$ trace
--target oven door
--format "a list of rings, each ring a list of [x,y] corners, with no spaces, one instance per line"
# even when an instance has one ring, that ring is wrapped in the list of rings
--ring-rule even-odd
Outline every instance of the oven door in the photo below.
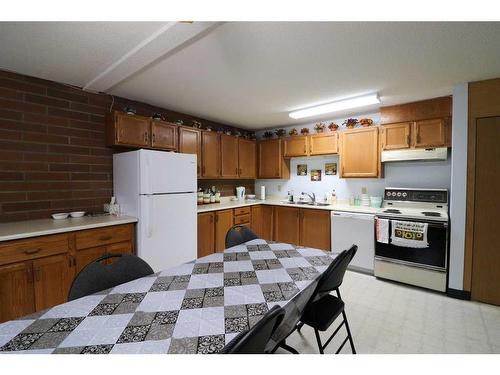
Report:
[[[404,247],[393,245],[390,238],[392,231],[392,221],[389,222],[389,244],[381,243],[376,240],[375,251],[375,258],[377,259],[431,269],[440,270],[446,270],[446,266],[448,230],[447,223],[426,221],[411,219],[377,216],[379,218],[402,221],[413,222],[424,222],[428,223],[428,227],[427,240],[430,246],[426,248],[420,248]]]

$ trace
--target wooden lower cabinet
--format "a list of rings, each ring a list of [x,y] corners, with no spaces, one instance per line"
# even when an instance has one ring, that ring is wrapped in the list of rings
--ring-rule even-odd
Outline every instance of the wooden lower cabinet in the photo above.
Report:
[[[198,250],[197,254],[198,258],[214,253],[215,243],[215,231],[214,233],[215,225],[215,214],[212,212],[205,213],[199,213],[197,220],[197,234]]]
[[[73,279],[73,270],[70,265],[70,258],[69,254],[62,254],[33,260],[34,289],[35,295],[35,303],[36,311],[38,311],[66,302],[70,286]]]
[[[76,274],[87,264],[108,253],[133,253],[134,234],[133,223],[114,226],[10,241],[0,243],[0,322],[10,320],[66,302],[70,286]],[[99,247],[95,245],[105,243]]]
[[[225,248],[225,239],[226,235],[229,230],[233,225],[233,210],[222,210],[220,211],[216,211],[215,216],[215,252],[222,252]]]
[[[30,314],[35,312],[35,299],[33,285],[33,280],[32,265],[31,261],[26,261],[0,266],[0,323],[9,320],[15,319],[22,316]]]
[[[300,213],[299,208],[286,207],[276,206],[274,209],[274,240],[276,241],[299,245]]]
[[[327,251],[330,251],[331,247],[331,227],[330,222],[331,214],[330,210],[305,209],[300,209],[300,245],[303,246],[315,248]]]
[[[274,208],[271,206],[261,205],[256,206],[252,206],[251,215],[251,228],[259,238],[267,240],[273,240],[273,222]]]

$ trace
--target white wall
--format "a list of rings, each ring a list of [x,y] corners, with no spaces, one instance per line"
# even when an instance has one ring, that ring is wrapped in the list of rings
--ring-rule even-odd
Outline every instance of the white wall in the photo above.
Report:
[[[468,108],[468,83],[462,83],[455,86],[453,94],[452,135],[452,156],[451,179],[450,223],[450,256],[449,287],[454,289],[463,290],[463,278],[465,234],[466,192],[467,166],[467,130]]]
[[[267,195],[286,196],[288,190],[293,191],[294,196],[298,197],[302,191],[307,192],[314,192],[319,197],[323,197],[326,192],[330,192],[335,189],[339,200],[347,200],[351,194],[360,196],[362,187],[367,187],[369,195],[382,195],[386,186],[399,187],[432,188],[450,188],[451,159],[446,161],[421,161],[385,163],[385,179],[341,179],[338,175],[324,176],[324,164],[334,162],[338,164],[338,156],[328,156],[326,157],[291,158],[291,175],[289,180],[256,180],[256,191],[260,191],[260,186],[265,185]],[[322,169],[322,180],[317,182],[310,180],[310,169]],[[297,164],[308,164],[308,176],[297,176]]]

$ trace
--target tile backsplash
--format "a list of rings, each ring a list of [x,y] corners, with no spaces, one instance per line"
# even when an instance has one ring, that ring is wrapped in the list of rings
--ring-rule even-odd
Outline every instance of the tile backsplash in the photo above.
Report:
[[[228,196],[236,196],[236,190],[235,192],[237,186],[244,186],[246,191],[244,192],[247,194],[254,194],[255,182],[254,180],[239,180],[241,179],[229,180],[218,179],[212,180],[204,180],[198,179],[198,187],[203,189],[210,188],[214,186],[221,192],[221,196],[225,197]]]

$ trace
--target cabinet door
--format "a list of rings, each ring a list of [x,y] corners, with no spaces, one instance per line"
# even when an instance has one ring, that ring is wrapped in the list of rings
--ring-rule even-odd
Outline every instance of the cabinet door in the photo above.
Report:
[[[381,146],[383,150],[387,150],[400,149],[410,148],[411,144],[410,136],[411,122],[403,122],[405,123],[400,123],[385,125],[381,126],[381,132],[380,136],[381,140]]]
[[[172,150],[177,150],[177,126],[171,123],[159,121],[151,121],[152,147],[159,149]]]
[[[220,176],[220,136],[214,132],[202,131],[202,177],[207,178],[216,178]]]
[[[300,245],[319,249],[327,251],[330,251],[331,245],[331,240],[330,211],[313,209],[301,209],[300,234]]]
[[[283,171],[283,159],[281,139],[272,139],[258,142],[258,178],[265,178],[269,179],[282,178],[288,178],[285,171]]]
[[[115,143],[119,145],[126,145],[131,146],[146,147],[150,145],[150,121],[148,118],[117,113],[114,118],[115,124]]]
[[[215,252],[222,252],[225,248],[225,239],[226,235],[229,230],[233,225],[233,210],[222,210],[220,211],[216,211],[215,216]]]
[[[179,153],[196,154],[197,156],[197,170],[198,178],[201,174],[201,160],[202,156],[201,147],[201,131],[196,129],[191,128],[179,127],[178,130],[179,135],[178,148]]]
[[[252,230],[259,238],[263,238],[262,235],[262,207],[263,206],[260,205],[256,206],[252,206],[251,209],[251,222],[250,227]]]
[[[238,138],[239,169],[239,177],[243,178],[256,179],[256,143],[254,140],[250,140],[242,138]]]
[[[35,292],[35,301],[36,311],[38,311],[66,302],[71,281],[70,274],[70,258],[68,254],[63,254],[37,259],[33,261],[34,284]]]
[[[300,212],[298,208],[284,207],[274,207],[274,240],[280,242],[288,243],[290,244],[299,245],[299,230],[300,230],[299,226],[300,218],[299,216]]]
[[[261,234],[260,238],[267,240],[274,240],[274,207],[272,206],[263,205],[261,209],[262,210],[261,221],[262,219]]]
[[[336,154],[338,151],[338,136],[337,132],[330,132],[332,133],[311,135],[309,139],[310,145],[310,155],[319,155]]]
[[[419,148],[432,147],[442,147],[446,145],[446,136],[445,121],[442,119],[435,119],[431,120],[416,121],[414,125],[414,143],[415,147]]]
[[[341,142],[340,143],[340,150],[341,178],[352,178],[375,177],[379,177],[380,169],[378,139],[378,127],[363,129],[347,130],[340,133]]]
[[[27,261],[0,266],[0,323],[20,317],[35,312],[35,305],[32,268],[31,262]]]
[[[238,139],[233,136],[223,134],[220,137],[221,147],[220,145],[221,163],[221,177],[238,177]]]
[[[101,246],[99,247],[95,247],[77,250],[75,257],[76,273],[79,273],[86,265],[99,258],[106,254],[106,246]]]
[[[284,157],[307,156],[308,154],[308,136],[293,136],[283,139],[284,147]]]
[[[210,254],[214,253],[215,246],[214,231],[214,212],[209,212],[207,213],[202,213],[198,214],[198,227],[197,231],[198,235],[198,251],[197,255],[199,259],[200,258]]]

